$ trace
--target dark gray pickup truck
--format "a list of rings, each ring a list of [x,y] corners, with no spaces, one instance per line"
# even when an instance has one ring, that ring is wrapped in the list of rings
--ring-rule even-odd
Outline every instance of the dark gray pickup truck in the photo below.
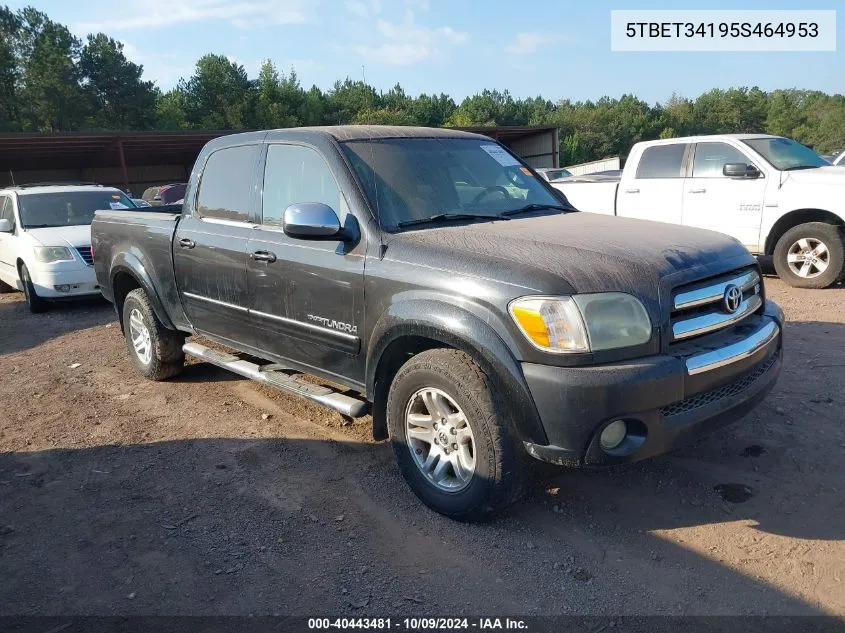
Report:
[[[154,381],[178,374],[188,354],[335,409],[349,418],[371,414],[375,438],[390,438],[403,476],[422,501],[440,513],[468,520],[501,508],[519,496],[534,458],[565,466],[601,466],[650,457],[746,414],[773,387],[781,367],[782,311],[766,297],[757,261],[735,239],[713,232],[579,212],[509,150],[484,136],[448,130],[368,126],[346,126],[247,133],[215,139],[201,151],[191,175],[181,214],[99,211],[92,225],[95,270],[104,295],[114,303],[136,368]],[[186,340],[194,334],[216,346]]]

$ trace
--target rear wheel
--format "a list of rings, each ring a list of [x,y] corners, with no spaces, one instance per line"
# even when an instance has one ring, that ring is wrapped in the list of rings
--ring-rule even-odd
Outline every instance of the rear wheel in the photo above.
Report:
[[[402,474],[413,491],[427,506],[444,515],[461,520],[477,520],[500,510],[521,496],[526,475],[521,449],[510,432],[504,403],[498,401],[490,380],[479,366],[463,352],[449,349],[436,349],[423,352],[413,357],[399,369],[391,385],[387,405],[388,422],[392,445]]]
[[[29,308],[32,313],[42,313],[46,311],[48,307],[47,302],[42,298],[38,296],[35,288],[27,268],[25,264],[21,264],[20,271],[20,276],[27,303]]]
[[[165,327],[157,317],[144,290],[139,288],[127,294],[123,307],[123,322],[125,338],[134,366],[139,373],[149,379],[159,381],[176,375],[182,371],[184,364],[184,353],[182,349],[185,335]]]
[[[845,248],[839,226],[818,222],[811,222],[794,227],[786,232],[778,241],[775,247],[773,258],[774,267],[780,278],[793,287],[818,289],[830,286],[839,279],[845,266]]]

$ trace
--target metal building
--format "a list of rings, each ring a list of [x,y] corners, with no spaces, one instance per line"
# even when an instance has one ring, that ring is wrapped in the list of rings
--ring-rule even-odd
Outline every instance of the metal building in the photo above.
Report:
[[[133,195],[140,196],[147,187],[165,183],[186,182],[199,151],[210,140],[233,131],[151,131],[141,132],[17,133],[0,135],[0,186],[38,182],[95,182],[130,190]],[[549,127],[474,127],[462,129],[487,135],[503,143],[533,167],[558,167],[558,129]]]

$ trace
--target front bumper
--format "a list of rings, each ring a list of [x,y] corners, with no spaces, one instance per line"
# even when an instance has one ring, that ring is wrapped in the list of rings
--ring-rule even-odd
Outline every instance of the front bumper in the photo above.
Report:
[[[666,354],[609,365],[586,367],[560,367],[523,363],[523,370],[549,441],[548,445],[525,443],[526,450],[536,458],[553,463],[572,466],[611,464],[636,461],[669,451],[699,436],[742,417],[758,404],[775,384],[782,365],[782,337],[783,313],[774,302],[766,302],[764,314],[749,318],[706,345],[692,343]],[[618,448],[608,451],[600,448],[599,437],[606,424],[622,418],[628,423],[629,435]]]
[[[43,268],[29,270],[30,274],[37,296],[47,299],[60,299],[96,295],[100,294],[100,288],[95,275],[93,266],[82,264],[59,270]],[[66,291],[56,289],[64,286],[68,287]]]

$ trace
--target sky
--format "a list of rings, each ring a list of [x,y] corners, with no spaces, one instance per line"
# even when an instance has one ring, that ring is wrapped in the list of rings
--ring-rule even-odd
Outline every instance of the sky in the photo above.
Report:
[[[845,6],[840,1],[815,0],[810,7],[799,1],[765,0],[730,1],[710,0],[682,8],[731,9],[840,9],[837,17],[837,52],[750,53],[610,52],[610,9],[676,9],[679,2],[576,0],[516,1],[512,0],[118,0],[4,0],[12,9],[32,5],[81,36],[100,30],[124,43],[126,56],[145,67],[145,77],[167,90],[192,73],[196,60],[205,53],[222,54],[244,66],[251,77],[256,77],[263,59],[271,59],[282,72],[294,67],[304,87],[330,88],[337,78],[363,79],[384,92],[399,82],[408,94],[445,92],[459,101],[486,88],[508,90],[516,97],[542,96],[555,101],[561,99],[584,100],[632,93],[650,103],[663,102],[673,94],[694,98],[709,89],[756,85],[765,90],[793,87],[845,94]]]

